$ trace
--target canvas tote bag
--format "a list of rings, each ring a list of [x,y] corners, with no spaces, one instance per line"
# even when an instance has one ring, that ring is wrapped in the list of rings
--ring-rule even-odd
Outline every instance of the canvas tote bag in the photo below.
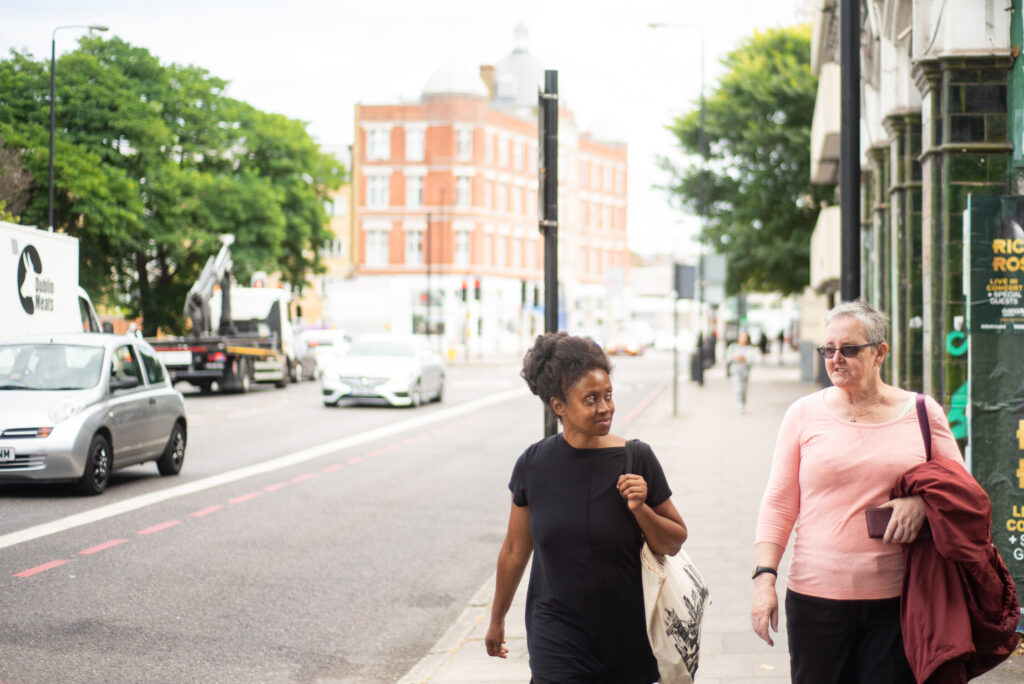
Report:
[[[685,550],[681,549],[675,556],[666,556],[653,552],[645,541],[641,553],[641,569],[647,631],[652,649],[658,663],[661,684],[692,684],[698,665],[701,625],[706,607],[710,602],[709,591],[700,573]],[[636,473],[635,439],[626,444],[626,473]]]

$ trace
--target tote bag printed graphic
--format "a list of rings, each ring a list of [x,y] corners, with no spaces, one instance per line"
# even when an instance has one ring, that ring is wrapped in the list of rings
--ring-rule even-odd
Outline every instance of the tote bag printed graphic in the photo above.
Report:
[[[674,556],[668,557],[654,553],[645,542],[641,554],[641,567],[648,636],[659,667],[661,684],[692,684],[698,665],[701,624],[706,607],[710,602],[709,591],[700,573],[685,551],[681,550]]]

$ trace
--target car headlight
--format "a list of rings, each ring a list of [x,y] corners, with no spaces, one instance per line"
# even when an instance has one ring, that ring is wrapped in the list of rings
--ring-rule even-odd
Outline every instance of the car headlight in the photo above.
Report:
[[[79,412],[86,406],[86,402],[81,399],[67,399],[59,402],[50,408],[48,415],[51,421],[56,424],[61,422],[70,418]]]

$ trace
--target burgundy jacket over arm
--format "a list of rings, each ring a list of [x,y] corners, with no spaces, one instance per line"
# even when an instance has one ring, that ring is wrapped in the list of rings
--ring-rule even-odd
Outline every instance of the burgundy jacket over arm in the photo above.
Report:
[[[938,458],[914,467],[901,476],[895,491],[897,497],[921,495],[932,535],[903,546],[905,566],[901,599],[901,624],[906,654],[918,682],[924,682],[942,663],[962,658],[968,677],[977,676],[1001,663],[1017,647],[1015,628],[1020,617],[1018,598],[1013,580],[991,539],[991,503],[987,494],[961,464],[951,459]]]

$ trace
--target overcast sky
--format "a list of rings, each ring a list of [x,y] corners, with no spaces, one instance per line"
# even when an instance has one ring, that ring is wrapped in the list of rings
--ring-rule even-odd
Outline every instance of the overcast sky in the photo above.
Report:
[[[155,3],[148,0],[0,0],[0,50],[5,57],[11,48],[30,51],[37,59],[48,59],[53,27],[74,24],[106,24],[110,34],[148,49],[163,61],[197,65],[230,82],[228,94],[264,110],[307,121],[310,134],[323,146],[345,146],[353,141],[353,104],[416,99],[432,73],[448,59],[457,58],[472,64],[493,64],[512,51],[515,25],[523,22],[530,31],[529,48],[546,68],[559,70],[559,90],[583,130],[596,127],[618,130],[629,146],[629,244],[635,252],[690,252],[697,220],[669,209],[664,192],[651,187],[667,180],[654,164],[656,156],[670,151],[674,139],[663,128],[672,116],[692,108],[699,98],[701,39],[704,35],[706,89],[710,92],[721,72],[718,60],[754,31],[810,21],[802,11],[804,0],[520,0],[513,2],[485,0],[251,0],[244,2],[181,0]],[[85,30],[68,29],[57,32],[57,54],[71,50]],[[647,26],[654,21],[670,25],[656,30]]]

